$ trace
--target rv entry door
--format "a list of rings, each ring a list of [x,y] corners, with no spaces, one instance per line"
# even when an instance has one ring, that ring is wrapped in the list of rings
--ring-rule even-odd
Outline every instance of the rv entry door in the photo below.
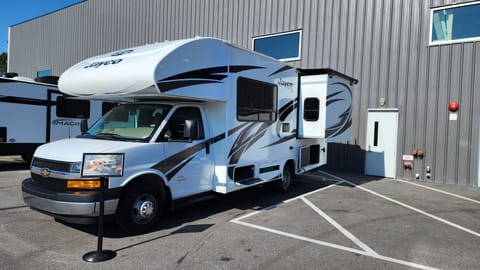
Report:
[[[301,76],[300,79],[301,86],[300,87],[299,103],[298,136],[300,138],[325,138],[326,104],[327,81],[328,77],[327,75],[309,75],[307,76]]]

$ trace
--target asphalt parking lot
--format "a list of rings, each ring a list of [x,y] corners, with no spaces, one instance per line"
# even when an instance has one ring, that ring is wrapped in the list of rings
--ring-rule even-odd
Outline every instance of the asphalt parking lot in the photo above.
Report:
[[[475,188],[428,184],[339,173],[318,171],[297,180],[293,191],[280,195],[265,188],[258,187],[226,195],[179,209],[165,218],[153,232],[136,236],[126,236],[113,226],[106,226],[104,248],[116,251],[118,256],[109,261],[95,264],[87,263],[82,260],[82,254],[96,249],[96,226],[74,226],[55,222],[52,218],[31,210],[23,204],[20,187],[21,181],[29,175],[27,166],[18,158],[0,158],[0,269],[478,269],[480,261],[480,189]]]

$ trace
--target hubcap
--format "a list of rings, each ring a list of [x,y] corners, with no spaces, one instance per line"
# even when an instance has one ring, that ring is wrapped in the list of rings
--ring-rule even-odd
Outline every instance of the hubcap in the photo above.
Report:
[[[143,202],[141,206],[140,207],[140,216],[143,218],[147,218],[151,216],[154,212],[154,204],[151,202]]]
[[[144,194],[140,196],[138,196],[133,205],[132,212],[132,217],[134,222],[138,224],[145,224],[149,222],[154,218],[156,210],[156,201],[154,197],[150,194]]]

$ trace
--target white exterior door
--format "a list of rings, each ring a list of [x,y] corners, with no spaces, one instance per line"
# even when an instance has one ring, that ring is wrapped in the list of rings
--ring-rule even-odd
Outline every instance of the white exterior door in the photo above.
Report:
[[[398,120],[398,109],[369,109],[367,119],[366,149],[365,166],[365,174],[368,175],[394,178],[396,174],[396,156],[397,142]]]
[[[301,76],[301,90],[299,94],[299,111],[300,113],[298,125],[298,138],[325,138],[326,109],[327,89],[328,75],[310,75],[308,76]]]

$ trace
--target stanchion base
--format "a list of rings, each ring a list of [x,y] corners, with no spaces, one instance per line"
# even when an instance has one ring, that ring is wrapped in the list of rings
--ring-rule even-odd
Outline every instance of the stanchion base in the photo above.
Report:
[[[82,257],[84,261],[93,263],[96,262],[100,262],[109,260],[115,257],[116,256],[116,252],[111,250],[102,250],[100,251],[92,251],[85,254]]]

